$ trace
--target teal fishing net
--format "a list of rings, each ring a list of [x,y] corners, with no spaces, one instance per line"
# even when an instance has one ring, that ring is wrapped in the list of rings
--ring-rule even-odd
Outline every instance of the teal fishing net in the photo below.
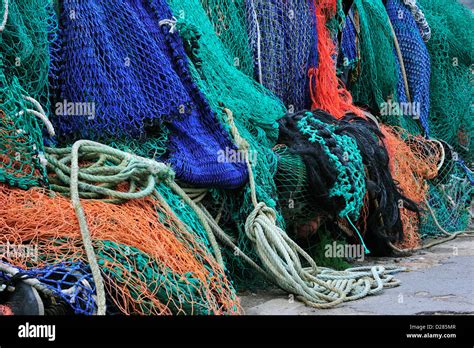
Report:
[[[427,44],[428,50],[431,58],[432,68],[430,84],[431,104],[429,119],[432,137],[446,141],[469,163],[473,161],[473,145],[472,134],[474,134],[474,111],[472,105],[474,90],[472,74],[472,68],[474,61],[474,39],[472,35],[474,28],[473,12],[456,1],[428,0],[420,0],[419,4],[422,9],[431,28],[431,37]]]
[[[201,3],[214,27],[215,33],[228,50],[234,66],[247,75],[253,78],[254,72],[254,63],[249,43],[246,15],[245,0],[235,0],[231,1],[223,0],[201,0]]]
[[[256,184],[257,198],[271,207],[276,207],[276,190],[274,178],[277,168],[277,159],[271,148],[275,144],[278,134],[278,126],[276,121],[285,114],[285,106],[272,93],[246,75],[234,66],[232,55],[222,43],[215,33],[215,29],[201,4],[198,0],[173,1],[168,1],[177,20],[177,28],[181,36],[187,37],[191,36],[190,41],[194,42],[195,47],[192,56],[188,55],[191,61],[190,68],[194,81],[207,98],[212,108],[221,120],[222,124],[228,127],[229,121],[221,109],[221,104],[232,112],[235,125],[241,137],[245,139],[250,145],[249,156],[252,161]],[[241,193],[237,194],[237,200],[231,198],[223,200],[229,202],[225,209],[233,212],[236,225],[229,229],[236,239],[236,244],[246,253],[252,254],[252,248],[248,239],[244,232],[245,219],[253,209],[248,185]],[[243,269],[243,260],[231,252],[229,258],[237,263],[235,267]],[[194,29],[198,28],[199,36],[194,35],[190,28]],[[228,195],[235,198],[235,194],[222,192],[222,196]],[[224,160],[236,160],[231,157],[225,155]],[[281,225],[284,221],[280,215],[277,219]]]

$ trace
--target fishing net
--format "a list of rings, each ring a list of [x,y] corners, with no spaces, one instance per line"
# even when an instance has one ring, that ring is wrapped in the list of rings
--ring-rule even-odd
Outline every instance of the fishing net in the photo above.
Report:
[[[383,125],[381,129],[384,136],[384,142],[389,153],[390,161],[390,170],[394,178],[405,195],[424,209],[425,209],[425,200],[428,194],[428,179],[432,179],[438,175],[438,165],[442,158],[440,146],[435,142],[427,140],[419,136],[411,136],[408,131],[401,128]],[[400,204],[399,207],[403,227],[404,239],[396,244],[404,248],[414,248],[420,246],[420,215],[407,209],[404,204]]]
[[[233,60],[235,67],[250,77],[254,77],[254,64],[251,50],[249,44],[249,38],[247,32],[247,23],[246,18],[245,0],[235,0],[231,1],[221,0],[201,0],[201,3],[214,27],[215,33],[228,50]]]
[[[321,121],[312,117],[312,113],[308,113],[305,117],[298,121],[298,128],[300,132],[308,137],[309,142],[313,143],[317,142],[322,146],[323,150],[338,173],[336,182],[329,192],[329,197],[337,197],[342,198],[345,202],[344,208],[338,213],[339,217],[350,217],[356,220],[358,219],[366,189],[365,185],[364,170],[362,159],[359,150],[355,141],[348,136],[334,133],[328,136],[328,132],[334,132],[335,127],[330,125],[325,124]],[[335,148],[336,143],[339,148]]]
[[[172,164],[179,178],[195,185],[234,188],[241,186],[247,179],[246,167],[241,164],[219,161],[219,150],[235,149],[228,135],[218,121],[204,98],[190,78],[186,63],[186,56],[184,44],[177,35],[173,35],[168,26],[160,24],[160,20],[171,17],[169,9],[163,1],[148,1],[136,0],[119,3],[115,1],[95,1],[86,3],[70,0],[63,3],[60,19],[61,29],[60,41],[61,53],[57,61],[58,71],[54,122],[60,136],[66,143],[79,138],[111,140],[117,142],[121,139],[155,137],[161,138],[159,131],[163,128],[162,123],[168,121],[170,134],[167,149],[170,155],[163,158]]]
[[[472,201],[474,193],[474,177],[472,171],[466,167],[453,148],[445,143],[442,143],[444,151],[444,160],[439,172],[438,176],[429,182],[428,192],[426,204],[426,213],[423,218],[420,233],[422,237],[437,236],[467,230],[472,220]]]
[[[347,15],[341,30],[341,38],[339,55],[340,65],[346,70],[353,71],[352,78],[353,78],[359,74],[358,67],[358,63],[360,60],[358,44],[358,37],[357,33],[359,29],[358,16],[354,14],[354,10],[355,9],[351,8]],[[346,84],[349,87],[349,89],[352,81],[348,80]]]
[[[317,211],[312,204],[313,196],[308,189],[309,185],[307,176],[307,172],[305,164],[301,156],[291,153],[289,148],[286,145],[280,144],[273,148],[278,158],[278,170],[275,179],[278,191],[279,203],[289,231],[292,232],[293,227],[306,223],[316,217]]]
[[[38,119],[30,115],[27,111],[26,101],[22,97],[24,91],[19,84],[18,78],[14,77],[8,80],[4,73],[1,57],[0,58],[0,81],[1,86],[0,97],[0,182],[26,189],[32,186],[43,186],[47,183],[45,166],[41,161],[43,149],[41,130]]]
[[[379,115],[385,123],[409,129],[411,134],[420,134],[420,127],[416,120],[420,115],[412,116],[412,106],[408,102],[401,66],[394,43],[394,35],[386,9],[381,1],[355,1],[350,9],[342,27],[340,56],[338,59],[339,69],[347,81],[351,93],[356,104],[370,109],[374,114]],[[415,59],[410,66],[414,66],[426,64]],[[415,80],[422,72],[416,72],[411,80]],[[421,88],[415,85],[416,90]],[[411,14],[408,11],[406,17]],[[405,105],[399,103],[404,101]]]
[[[173,1],[168,1],[177,20],[177,26],[180,36],[188,38],[195,46],[194,55],[190,56],[190,68],[193,78],[224,125],[229,124],[229,119],[222,110],[221,103],[233,112],[233,122],[240,135],[250,144],[249,155],[253,167],[258,201],[264,202],[268,207],[276,207],[276,190],[274,178],[277,168],[277,158],[271,149],[275,144],[278,134],[278,127],[276,120],[285,114],[285,108],[281,101],[269,91],[236,68],[233,63],[232,55],[222,43],[215,33],[214,27],[208,18],[204,9],[198,0]],[[250,197],[250,188],[248,184],[240,194],[221,192],[220,197],[228,195],[228,199],[220,198],[230,203],[223,208],[233,212],[233,219],[236,225],[226,230],[235,236],[237,246],[248,255],[254,255],[250,242],[244,231],[245,221],[253,209]],[[249,268],[243,266],[241,257],[236,256],[232,250],[228,258],[237,264],[229,267],[235,268]],[[232,161],[238,159],[234,154],[230,154],[224,158]],[[199,36],[195,34],[190,28],[199,28]],[[281,225],[284,219],[278,214],[277,219]],[[247,277],[248,282],[256,278]],[[247,274],[252,271],[242,271]]]
[[[20,82],[25,94],[35,99],[43,106],[45,110],[49,110],[49,91],[48,77],[50,62],[50,44],[54,37],[57,26],[51,0],[8,0],[8,14],[5,28],[1,34],[1,50],[4,61],[3,65],[7,70],[9,76],[16,76]],[[0,10],[2,14],[6,7],[2,5]]]
[[[10,283],[14,281],[15,277],[22,279],[34,279],[34,284],[40,292],[45,307],[52,302],[56,303],[61,301],[72,309],[74,314],[85,315],[91,315],[95,314],[96,307],[95,300],[95,288],[90,270],[88,266],[81,262],[73,263],[65,262],[39,268],[31,268],[27,270],[23,270],[18,268],[13,268],[14,275],[3,270],[0,277]],[[48,308],[45,308],[45,314],[49,314]],[[10,264],[8,268],[12,273]],[[58,313],[49,313],[53,315]],[[53,297],[56,301],[52,300]]]
[[[397,39],[403,61],[408,86],[409,96],[399,89],[405,89],[404,77],[400,76],[398,87],[399,102],[408,102],[411,107],[411,112],[404,112],[404,116],[410,116],[419,119],[424,129],[425,136],[429,136],[429,129],[428,118],[430,103],[429,87],[430,83],[430,58],[426,47],[417,25],[408,7],[403,4],[400,0],[391,0],[386,3],[387,12]],[[404,98],[399,97],[403,94]]]
[[[357,37],[360,53],[360,73],[356,80],[352,86],[351,91],[355,102],[368,106],[374,110],[379,110],[380,105],[390,98],[396,98],[396,87],[398,79],[398,73],[396,69],[392,35],[387,14],[385,8],[380,0],[372,1],[354,0],[354,15],[358,17],[359,33]]]
[[[336,0],[328,0],[318,1],[314,0],[312,8],[315,12],[316,18],[318,57],[317,66],[311,66],[308,71],[310,82],[310,91],[312,103],[312,109],[318,108],[324,110],[338,118],[341,118],[346,113],[350,111],[358,115],[362,115],[362,111],[352,104],[352,96],[346,89],[338,78],[336,72],[336,66],[335,57],[337,53],[333,35],[329,27],[334,25],[334,21],[338,21],[341,16],[341,9]]]
[[[428,42],[431,37],[431,29],[428,22],[427,22],[424,14],[422,10],[416,2],[416,0],[403,0],[403,3],[409,8],[424,42]]]
[[[119,205],[96,200],[82,200],[99,265],[104,275],[107,294],[123,314],[204,314],[237,313],[239,309],[238,301],[231,285],[201,239],[185,228],[163,204],[150,198],[125,202]],[[18,245],[36,245],[40,257],[36,262],[30,259],[16,258],[6,259],[10,264],[27,269],[55,266],[63,262],[87,262],[77,220],[69,199],[44,190],[35,188],[27,191],[14,190],[2,185],[0,196],[1,206],[0,223],[3,233],[1,237],[2,242]]]
[[[44,125],[38,118],[47,118],[44,109],[48,110],[49,101],[48,88],[48,75],[50,59],[49,44],[56,25],[54,19],[50,1],[44,0],[25,1],[21,0],[9,1],[8,13],[4,13],[6,6],[1,6],[2,19],[7,14],[5,25],[0,34],[0,45],[1,49],[0,62],[0,181],[23,188],[46,185],[45,167],[42,162],[43,154],[42,129]]]
[[[473,146],[472,135],[474,131],[474,123],[472,105],[473,86],[472,81],[472,66],[474,59],[474,40],[471,34],[474,29],[474,22],[472,12],[456,1],[428,0],[422,0],[418,2],[422,9],[431,28],[431,38],[427,44],[428,49],[431,59],[432,70],[430,83],[431,105],[429,119],[432,137],[443,140],[452,145],[455,149],[468,163],[472,162]]]
[[[246,0],[246,4],[249,38],[255,63],[255,79],[275,93],[285,104],[290,112],[294,112],[309,108],[310,94],[307,73],[309,66],[317,66],[317,38],[314,11],[310,10],[309,2],[305,0],[294,0],[279,2],[256,0]]]

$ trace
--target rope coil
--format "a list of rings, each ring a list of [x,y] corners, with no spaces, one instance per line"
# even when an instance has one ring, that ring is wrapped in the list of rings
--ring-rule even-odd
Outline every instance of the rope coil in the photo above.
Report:
[[[341,272],[328,269],[319,268],[311,257],[288,236],[286,232],[276,225],[276,212],[264,203],[257,200],[252,165],[249,160],[249,156],[245,156],[249,174],[249,182],[254,210],[248,217],[245,224],[245,233],[254,244],[258,255],[265,269],[270,272],[272,281],[286,291],[294,294],[307,305],[317,308],[330,308],[343,302],[358,299],[379,292],[385,287],[396,287],[399,283],[391,274],[405,270],[404,268],[379,266],[351,268]],[[240,151],[248,151],[249,147],[248,143],[241,137],[233,120],[233,114],[229,109],[224,108],[231,129],[231,133]],[[305,261],[311,266],[307,267],[302,266],[301,260]]]

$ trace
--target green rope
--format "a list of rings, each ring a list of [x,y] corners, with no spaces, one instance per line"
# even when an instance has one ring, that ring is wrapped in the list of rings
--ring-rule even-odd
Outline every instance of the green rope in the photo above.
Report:
[[[97,259],[91,240],[87,222],[80,200],[81,196],[91,198],[108,197],[107,201],[121,201],[146,197],[152,195],[160,201],[171,212],[169,205],[156,189],[156,185],[163,181],[195,211],[203,226],[206,231],[216,259],[220,266],[224,269],[224,265],[219,247],[208,223],[207,217],[174,181],[174,173],[170,167],[163,163],[158,162],[118,150],[103,144],[87,140],[79,140],[70,148],[57,149],[51,148],[46,148],[46,157],[49,168],[54,170],[58,177],[59,181],[52,185],[53,189],[69,194],[77,216],[86,253],[97,289],[98,315],[105,315],[105,294],[104,285]],[[79,157],[88,160],[97,159],[94,164],[86,168],[79,168]],[[125,181],[129,181],[129,192],[118,191],[112,188]],[[106,161],[116,165],[114,166],[105,166]],[[94,185],[90,183],[98,183],[102,186]]]

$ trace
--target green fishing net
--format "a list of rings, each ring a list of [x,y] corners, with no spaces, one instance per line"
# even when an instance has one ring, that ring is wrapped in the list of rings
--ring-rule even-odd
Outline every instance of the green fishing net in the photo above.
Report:
[[[49,109],[48,77],[50,61],[50,43],[57,27],[50,1],[46,0],[9,1],[7,21],[4,29],[0,34],[0,45],[1,49],[0,64],[0,181],[25,189],[34,186],[42,186],[46,184],[45,166],[42,162],[43,154],[43,147],[42,130],[45,124],[33,114],[41,111],[43,113]],[[6,6],[0,6],[0,16],[3,17]],[[40,104],[36,106],[30,98],[34,98]]]
[[[55,53],[50,50],[50,44],[54,41],[54,37],[57,29],[57,23],[52,3],[50,0],[23,0],[19,1],[9,1],[7,23],[5,29],[1,34],[1,48],[4,59],[4,66],[8,68],[8,74],[17,76],[23,88],[29,96],[37,100],[43,107],[46,112],[49,110],[49,83],[48,76],[50,68],[50,56]],[[3,18],[4,6],[1,6],[1,14]]]
[[[429,119],[432,137],[444,140],[454,147],[466,161],[472,162],[474,150],[472,136],[474,132],[474,112],[472,104],[474,93],[473,75],[474,53],[474,24],[473,13],[468,9],[456,1],[434,0],[419,0],[431,29],[431,38],[427,43],[428,48],[431,59],[431,78],[430,82],[431,104]]]
[[[44,165],[41,160],[43,156],[43,145],[40,121],[29,113],[27,111],[26,102],[22,96],[26,93],[20,85],[19,79],[15,76],[7,78],[4,73],[5,71],[1,53],[0,56],[0,182],[26,189],[32,186],[43,186],[47,183],[46,176],[46,170]]]
[[[274,150],[278,158],[278,170],[275,179],[278,191],[280,207],[290,232],[292,227],[308,222],[318,214],[310,204],[312,197],[311,193],[308,191],[307,170],[303,159],[299,156],[291,153],[285,145],[277,145]]]
[[[427,198],[428,207],[425,207],[425,211],[422,215],[421,224],[419,232],[422,237],[437,236],[443,236],[445,231],[449,233],[467,230],[472,218],[471,206],[474,193],[474,175],[462,163],[451,158],[447,158],[437,177],[429,182],[429,186]]]
[[[356,12],[355,16],[358,20],[359,28],[360,32],[358,36],[360,48],[360,73],[351,90],[354,100],[359,103],[369,106],[375,110],[379,109],[382,103],[386,102],[390,98],[396,98],[396,89],[398,78],[398,72],[396,68],[395,57],[393,53],[393,44],[392,33],[389,24],[389,19],[384,6],[381,0],[369,1],[359,0],[355,0],[354,4]]]
[[[223,45],[229,50],[230,56],[233,61],[234,66],[247,75],[253,77],[254,70],[252,54],[249,43],[247,24],[245,17],[245,0],[201,0],[201,3],[213,25],[217,36],[219,37]]]
[[[366,106],[380,114],[382,121],[387,124],[401,127],[408,130],[412,134],[421,134],[421,127],[414,118],[404,114],[398,104],[397,86],[399,79],[400,69],[398,60],[396,55],[392,30],[390,26],[390,20],[382,0],[369,1],[363,0],[355,0],[353,8],[354,12],[353,17],[358,32],[357,36],[360,58],[357,69],[352,72],[350,87],[354,102]],[[387,114],[386,110],[391,110]]]
[[[193,39],[197,41],[196,57],[200,60],[191,61],[190,68],[195,82],[203,93],[223,124],[229,129],[229,122],[221,107],[221,103],[232,111],[235,124],[241,136],[250,144],[249,157],[253,165],[258,200],[265,203],[270,207],[276,207],[276,187],[274,181],[274,176],[277,170],[277,158],[271,149],[275,144],[278,136],[278,126],[276,121],[286,113],[284,105],[269,91],[236,68],[234,64],[233,56],[222,43],[199,0],[170,0],[168,2],[178,22],[178,28],[181,36],[186,36],[192,31],[188,28],[198,28],[200,36]],[[244,231],[244,225],[247,217],[254,208],[250,198],[250,189],[248,184],[241,193],[221,192],[221,196],[231,195],[220,200],[228,202],[225,209],[232,212],[235,225],[227,230],[235,236],[236,243],[241,250],[256,260],[251,243]],[[237,254],[231,251],[229,257],[232,261],[232,268],[248,274],[249,268]],[[279,213],[277,219],[280,225],[284,224],[283,217]],[[251,281],[252,277],[243,276]]]

